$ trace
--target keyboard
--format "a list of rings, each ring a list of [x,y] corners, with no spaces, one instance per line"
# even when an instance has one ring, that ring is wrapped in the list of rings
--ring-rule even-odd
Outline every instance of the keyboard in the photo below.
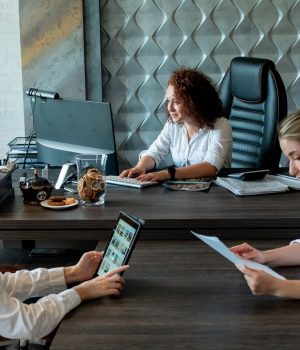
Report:
[[[125,186],[130,187],[137,188],[141,189],[142,188],[155,185],[159,183],[158,182],[146,181],[139,181],[134,178],[127,178],[129,177],[121,178],[120,176],[116,176],[110,175],[108,176],[106,176],[106,181],[109,185],[110,184]]]

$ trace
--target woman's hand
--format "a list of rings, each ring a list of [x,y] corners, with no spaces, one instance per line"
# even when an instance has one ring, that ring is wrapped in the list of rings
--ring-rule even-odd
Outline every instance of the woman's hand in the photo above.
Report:
[[[79,282],[85,281],[91,279],[94,275],[98,266],[103,255],[103,252],[91,251],[83,254],[77,264],[69,267],[64,267],[65,278],[66,284],[70,283]]]
[[[286,281],[275,277],[269,274],[264,271],[251,269],[237,263],[236,267],[243,273],[249,287],[254,295],[267,295],[282,296],[280,292],[282,286]]]
[[[135,167],[128,169],[124,170],[120,175],[120,177],[136,177],[142,175],[146,173],[146,169],[143,167],[135,166]]]
[[[140,176],[146,174],[146,172],[154,168],[155,166],[155,162],[153,158],[149,156],[143,156],[139,161],[134,167],[123,171],[120,175],[120,177],[135,177]]]
[[[79,295],[82,301],[101,297],[111,295],[119,295],[123,288],[123,285],[125,281],[124,278],[119,275],[118,274],[128,269],[129,265],[125,265],[115,269],[105,274],[106,275],[96,277],[90,280],[84,282],[79,285],[74,287],[74,289]]]
[[[261,263],[266,263],[266,257],[265,253],[256,249],[250,245],[246,243],[243,243],[243,244],[231,247],[230,250],[231,251],[236,254],[244,258],[245,258]]]
[[[146,181],[161,182],[165,181],[171,178],[167,170],[163,170],[161,171],[149,173],[142,175],[138,176],[136,179],[140,181]]]

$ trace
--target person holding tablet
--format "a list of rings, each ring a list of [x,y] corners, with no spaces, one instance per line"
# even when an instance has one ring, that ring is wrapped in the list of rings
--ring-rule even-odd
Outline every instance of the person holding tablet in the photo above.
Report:
[[[300,280],[284,280],[274,277],[263,271],[251,269],[241,265],[237,267],[243,274],[253,294],[262,295],[274,295],[274,296],[300,299]],[[263,251],[258,250],[246,243],[236,246],[230,248],[231,251],[241,256],[252,260],[259,263],[268,264],[272,266],[277,266],[300,265],[300,239],[296,239],[289,245],[275,249]],[[280,145],[283,152],[289,160],[289,174],[300,179],[300,110],[299,110],[283,120],[279,125],[278,132]]]
[[[114,295],[119,295],[122,289],[124,279],[119,274],[126,270],[129,266],[128,265],[117,268],[101,276],[93,278],[101,260],[103,253],[92,251],[84,254],[76,265],[51,269],[39,268],[31,271],[21,270],[14,273],[0,273],[0,335],[9,339],[36,340],[41,338],[52,332],[66,314],[85,300],[98,298],[103,296]],[[37,296],[42,296],[47,294],[35,303],[29,304],[22,303],[22,300]],[[71,289],[66,289],[66,285],[72,283],[80,283]]]
[[[213,177],[222,166],[228,167],[231,163],[232,133],[229,121],[223,117],[222,104],[215,89],[208,78],[197,70],[188,68],[175,70],[169,80],[166,94],[167,102],[167,121],[160,134],[148,149],[140,154],[140,159],[134,167],[123,171],[119,176],[124,177],[135,177],[142,181],[159,181],[205,177]],[[168,154],[171,154],[174,165],[165,170],[154,172],[150,171],[158,167]]]

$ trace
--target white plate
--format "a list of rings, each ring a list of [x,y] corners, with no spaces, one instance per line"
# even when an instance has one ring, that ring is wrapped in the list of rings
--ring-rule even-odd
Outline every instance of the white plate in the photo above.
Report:
[[[40,203],[41,205],[42,206],[46,208],[57,210],[67,209],[77,206],[79,202],[77,201],[79,200],[75,199],[75,203],[74,203],[68,205],[58,206],[54,206],[48,205],[48,200],[45,200]]]

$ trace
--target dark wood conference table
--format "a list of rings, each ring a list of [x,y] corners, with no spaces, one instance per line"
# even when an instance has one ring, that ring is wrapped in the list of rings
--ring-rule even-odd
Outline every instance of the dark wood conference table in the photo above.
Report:
[[[107,190],[106,202],[104,206],[98,207],[85,207],[81,206],[66,210],[56,210],[46,209],[40,206],[24,204],[19,189],[15,189],[15,197],[6,201],[0,208],[0,239],[5,240],[99,240],[108,238],[120,210],[122,210],[145,219],[146,223],[141,235],[141,239],[191,239],[190,229],[199,230],[205,233],[217,235],[223,238],[231,239],[248,238],[256,239],[265,238],[289,238],[298,237],[300,229],[300,214],[299,210],[300,192],[294,192],[256,196],[238,197],[224,189],[214,185],[206,192],[171,191],[161,186],[154,186],[142,190],[110,185]]]
[[[111,350],[128,349],[132,350],[155,349],[252,350],[260,349],[269,350],[298,349],[300,342],[300,301],[276,298],[268,296],[253,296],[250,291],[242,275],[231,263],[199,241],[185,240],[139,240],[130,261],[130,269],[125,273],[126,282],[122,295],[114,298],[109,297],[84,303],[64,318],[52,343],[51,350],[94,350],[102,349]],[[280,246],[289,242],[285,240],[260,241],[251,243],[262,249]],[[288,278],[299,278],[299,268],[278,268],[277,271]],[[240,241],[225,241],[229,246]]]

